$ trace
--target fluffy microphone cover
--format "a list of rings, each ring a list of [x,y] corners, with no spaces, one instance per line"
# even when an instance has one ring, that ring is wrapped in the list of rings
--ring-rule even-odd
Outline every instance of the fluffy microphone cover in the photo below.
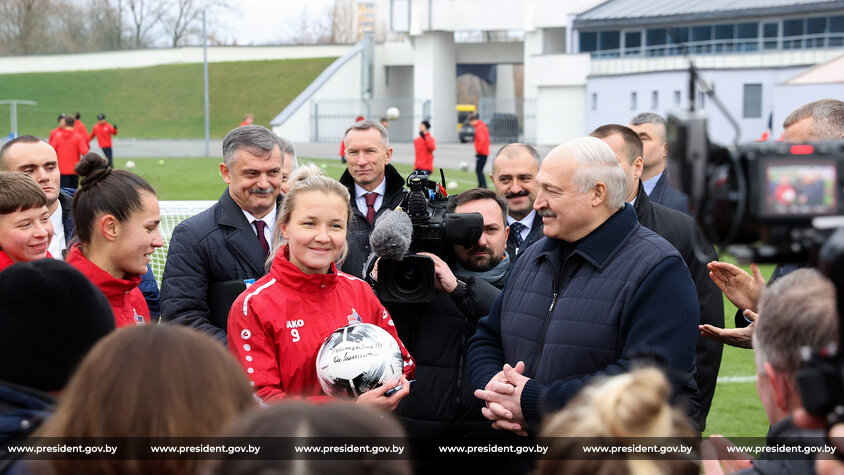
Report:
[[[373,251],[378,257],[401,261],[409,249],[412,239],[413,227],[412,222],[407,214],[399,210],[388,210],[378,217],[370,237],[370,244]]]

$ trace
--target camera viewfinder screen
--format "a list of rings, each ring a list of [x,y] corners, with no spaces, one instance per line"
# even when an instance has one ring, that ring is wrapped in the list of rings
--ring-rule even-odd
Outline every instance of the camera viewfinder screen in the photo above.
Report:
[[[835,188],[837,181],[837,170],[835,160],[820,160],[809,162],[803,161],[800,165],[796,165],[792,162],[772,161],[765,163],[764,170],[766,189],[764,208],[764,214],[768,216],[808,216],[830,214],[835,214],[838,206]]]

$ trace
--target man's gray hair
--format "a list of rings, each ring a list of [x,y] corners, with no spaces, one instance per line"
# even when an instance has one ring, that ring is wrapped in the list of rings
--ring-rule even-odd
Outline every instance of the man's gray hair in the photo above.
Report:
[[[538,151],[533,146],[523,143],[511,143],[500,147],[492,161],[491,167],[494,173],[495,167],[495,163],[498,157],[502,155],[502,154],[510,158],[515,158],[518,154],[518,150],[524,150],[530,154],[534,158],[537,171],[541,168],[542,157]]]
[[[238,127],[230,131],[223,140],[223,161],[226,167],[230,169],[237,152],[242,149],[246,150],[253,154],[258,155],[265,154],[269,155],[277,147],[283,151],[282,139],[272,131],[262,126],[253,124]],[[282,166],[284,159],[284,155],[282,152]]]
[[[640,113],[632,117],[628,123],[630,125],[655,124],[662,126],[662,140],[667,142],[667,137],[666,133],[667,125],[665,118],[658,114],[651,112],[643,112],[645,113]]]
[[[803,105],[792,112],[786,118],[783,123],[783,129],[787,128],[799,121],[810,117],[814,119],[814,133],[818,136],[820,140],[836,140],[844,137],[844,102],[838,100],[826,98]]]
[[[585,193],[594,187],[599,182],[604,183],[606,187],[606,203],[614,211],[624,206],[627,187],[627,179],[612,149],[603,141],[594,137],[580,137],[564,143],[557,148],[570,153],[575,157],[578,165],[572,178],[580,193]]]
[[[287,139],[279,136],[279,140],[282,153],[283,156],[282,161],[282,166],[289,155],[291,162],[290,172],[293,173],[298,167],[298,160],[296,155],[295,150],[291,142]]]
[[[346,137],[351,130],[360,130],[362,131],[374,128],[379,131],[385,149],[389,147],[389,135],[387,129],[382,125],[378,122],[368,119],[357,122],[351,126],[345,131],[344,136],[344,142]]]
[[[760,313],[753,335],[753,346],[756,353],[757,368],[761,370],[761,363],[768,361],[773,368],[790,376],[805,366],[801,356],[801,347],[808,347],[815,351],[837,340],[838,332],[838,322],[835,289],[832,283],[815,269],[806,268],[796,270],[779,279],[764,291],[759,303]]]

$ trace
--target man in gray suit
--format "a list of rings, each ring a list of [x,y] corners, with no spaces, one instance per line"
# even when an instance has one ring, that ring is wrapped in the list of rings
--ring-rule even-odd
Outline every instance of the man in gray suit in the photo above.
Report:
[[[541,164],[541,156],[534,147],[521,143],[513,143],[505,146],[500,149],[493,160],[491,178],[499,197],[506,199],[508,206],[508,223],[510,230],[506,250],[511,259],[511,265],[523,251],[536,241],[543,237],[543,226],[541,218],[537,218],[537,212],[532,208],[536,198],[538,187],[536,180]]]

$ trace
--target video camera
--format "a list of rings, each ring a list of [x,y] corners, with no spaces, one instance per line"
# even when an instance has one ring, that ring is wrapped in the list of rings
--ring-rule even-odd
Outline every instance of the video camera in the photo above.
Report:
[[[744,262],[797,262],[818,265],[835,284],[839,317],[844,316],[844,176],[844,140],[801,144],[777,143],[759,143],[725,146],[713,144],[708,140],[705,117],[693,110],[669,114],[667,125],[670,176],[673,185],[689,194],[698,222],[706,237]],[[796,375],[805,408],[811,413],[827,418],[828,423],[844,420],[844,354],[839,349],[844,340],[844,322],[840,321],[839,344],[814,354],[808,349],[802,356],[807,366]]]
[[[695,209],[698,222],[706,237],[741,260],[757,262],[815,262],[819,248],[836,228],[844,227],[844,189],[841,185],[844,178],[844,141],[836,141],[805,144],[771,143],[767,142],[727,146],[710,143],[706,133],[706,118],[698,113],[685,111],[669,114],[666,133],[668,138],[670,176],[674,186],[688,193]]]
[[[434,263],[431,258],[416,253],[427,252],[440,256],[449,255],[449,246],[457,244],[468,247],[477,242],[483,232],[483,217],[478,213],[447,213],[448,195],[444,187],[428,178],[427,174],[412,172],[406,182],[408,189],[400,206],[412,224],[412,237],[400,260],[389,252],[378,252],[381,247],[373,240],[377,230],[389,238],[391,234],[406,233],[397,229],[379,229],[379,222],[373,231],[372,246],[375,254],[382,258],[379,262],[376,288],[380,299],[385,302],[410,303],[420,303],[432,300],[436,290],[436,276]],[[396,236],[397,240],[407,236]]]

